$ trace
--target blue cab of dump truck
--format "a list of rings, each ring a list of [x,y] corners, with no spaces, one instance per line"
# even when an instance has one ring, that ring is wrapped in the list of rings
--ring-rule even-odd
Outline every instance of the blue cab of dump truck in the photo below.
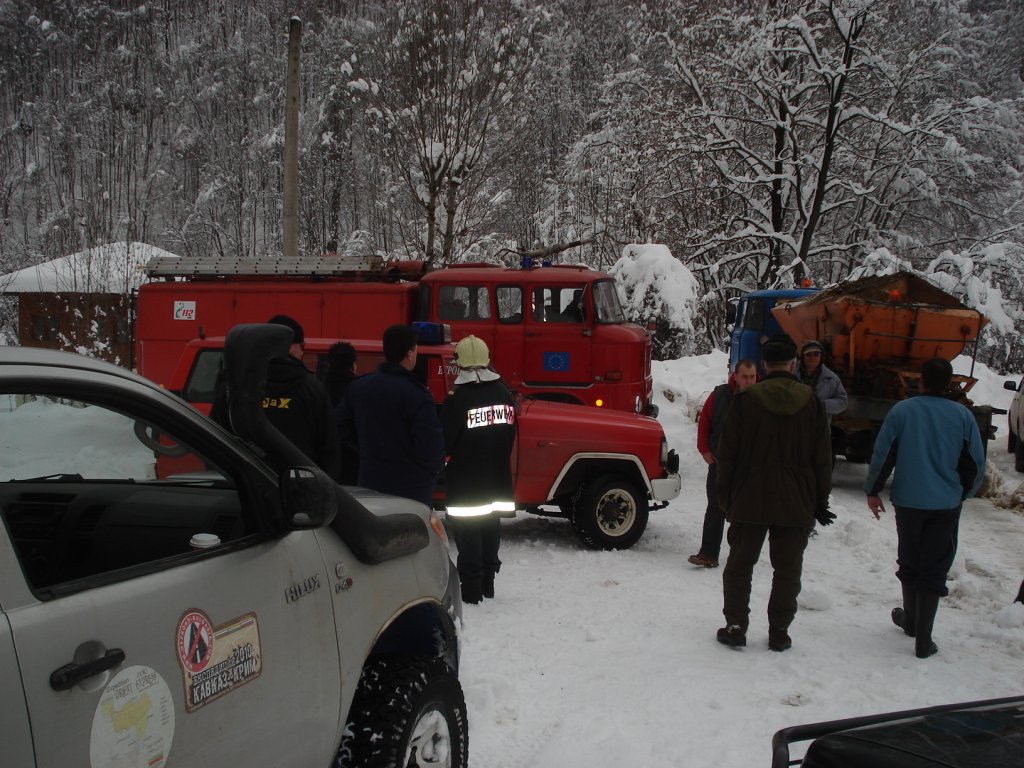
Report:
[[[761,359],[761,347],[762,338],[784,333],[771,311],[778,303],[795,300],[817,292],[817,288],[794,288],[792,289],[769,289],[753,291],[744,295],[738,302],[735,322],[730,336],[729,367],[731,372],[739,360],[749,359],[759,363]]]

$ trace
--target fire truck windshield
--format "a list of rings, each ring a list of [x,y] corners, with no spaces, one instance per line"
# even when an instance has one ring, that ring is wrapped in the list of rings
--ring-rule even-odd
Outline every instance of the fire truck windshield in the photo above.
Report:
[[[597,322],[604,323],[621,323],[626,321],[620,303],[614,281],[610,280],[604,280],[593,283],[593,300]]]

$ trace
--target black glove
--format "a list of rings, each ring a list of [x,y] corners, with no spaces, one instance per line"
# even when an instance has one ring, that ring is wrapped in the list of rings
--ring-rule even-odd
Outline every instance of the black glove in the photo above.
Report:
[[[815,518],[819,525],[824,526],[831,525],[836,518],[836,515],[829,510],[829,503],[827,498],[824,503],[819,507],[815,514]]]

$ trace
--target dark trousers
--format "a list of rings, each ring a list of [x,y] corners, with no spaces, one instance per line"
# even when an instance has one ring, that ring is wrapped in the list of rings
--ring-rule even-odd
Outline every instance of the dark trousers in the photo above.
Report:
[[[724,615],[728,625],[738,625],[746,631],[749,621],[749,605],[753,569],[759,558],[766,535],[769,541],[769,550],[773,573],[771,593],[767,609],[770,629],[787,630],[797,613],[797,597],[801,589],[802,560],[808,539],[808,528],[791,526],[765,525],[735,522],[729,525],[727,537],[730,548],[727,562],[723,571]]]
[[[453,524],[455,541],[458,549],[457,566],[461,582],[478,581],[486,574],[492,577],[500,568],[501,562],[498,557],[501,534],[499,515],[487,514],[479,516],[453,518]]]
[[[699,553],[714,560],[719,559],[724,529],[725,518],[717,499],[717,465],[713,463],[708,466],[706,485],[707,505],[704,519],[701,543]]]
[[[901,583],[918,591],[943,596],[948,595],[946,580],[957,549],[959,519],[962,504],[955,508],[943,510],[925,510],[896,506],[895,513],[898,537],[897,570],[896,574]]]

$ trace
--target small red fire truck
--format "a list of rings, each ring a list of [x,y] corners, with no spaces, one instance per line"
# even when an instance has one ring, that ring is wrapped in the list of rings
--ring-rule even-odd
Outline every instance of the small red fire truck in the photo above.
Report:
[[[589,547],[601,549],[623,549],[631,547],[642,535],[648,522],[649,510],[661,508],[678,495],[681,485],[678,454],[669,450],[663,429],[656,419],[641,415],[523,398],[520,404],[517,442],[512,456],[516,507],[537,514],[569,518],[578,537]],[[224,342],[223,337],[209,337],[188,342],[167,387],[207,415],[213,402]],[[453,343],[419,344],[416,375],[440,404],[457,376]],[[326,378],[327,351],[335,340],[305,337],[302,361],[321,378]],[[381,340],[350,340],[356,350],[359,373],[372,372],[383,359]],[[443,504],[443,487],[434,498]],[[175,467],[179,473],[193,468]]]

